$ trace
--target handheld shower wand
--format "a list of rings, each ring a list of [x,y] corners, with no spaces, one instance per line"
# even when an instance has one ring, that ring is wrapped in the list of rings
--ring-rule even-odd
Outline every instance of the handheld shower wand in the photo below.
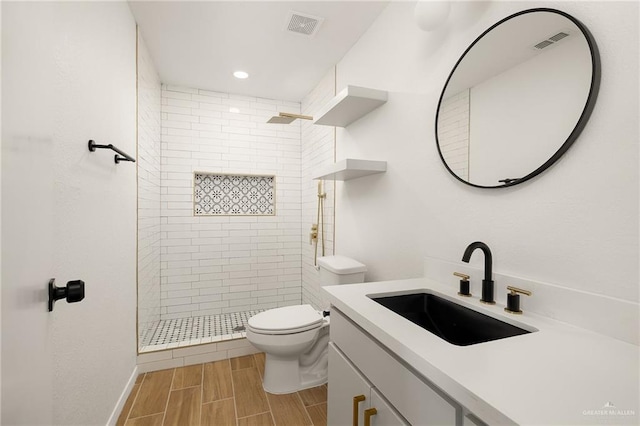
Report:
[[[322,187],[322,179],[318,183],[318,191],[317,198],[318,196],[317,211],[317,220],[315,226],[315,240],[316,242],[314,250],[314,266],[317,266],[318,248],[318,244],[320,243],[322,247],[322,256],[326,255],[325,254],[325,247],[324,224],[324,200],[326,197],[326,193],[323,192]],[[314,227],[312,224],[312,241],[313,239]]]

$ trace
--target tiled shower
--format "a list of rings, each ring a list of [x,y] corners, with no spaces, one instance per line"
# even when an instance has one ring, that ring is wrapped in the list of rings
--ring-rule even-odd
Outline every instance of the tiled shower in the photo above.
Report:
[[[143,41],[139,36],[138,57],[138,329],[139,353],[244,337],[244,326],[250,316],[263,310],[292,304],[311,303],[320,309],[317,272],[313,266],[313,249],[304,238],[311,223],[315,222],[317,182],[311,180],[311,171],[321,165],[334,162],[333,129],[296,121],[289,125],[265,123],[270,117],[282,111],[301,113],[301,103],[257,98],[162,84]],[[320,107],[324,99],[333,97],[333,76],[333,72],[302,103],[308,110]],[[329,195],[326,209],[326,255],[333,254],[333,181],[324,184]]]

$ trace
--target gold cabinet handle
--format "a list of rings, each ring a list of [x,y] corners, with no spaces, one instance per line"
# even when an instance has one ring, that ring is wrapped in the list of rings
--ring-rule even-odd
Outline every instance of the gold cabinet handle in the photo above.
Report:
[[[367,409],[365,409],[364,414],[364,426],[371,426],[371,417],[377,414],[377,412],[376,408],[372,408],[374,407]]]
[[[358,426],[358,411],[359,413],[358,407],[360,402],[365,401],[365,398],[366,399],[364,395],[358,395],[353,397],[353,413],[352,417],[353,421],[353,426]]]

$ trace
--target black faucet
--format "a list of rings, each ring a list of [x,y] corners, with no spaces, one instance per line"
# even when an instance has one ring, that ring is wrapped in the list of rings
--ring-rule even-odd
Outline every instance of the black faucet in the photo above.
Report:
[[[480,301],[487,304],[495,304],[494,295],[494,282],[492,279],[492,255],[488,246],[482,242],[472,242],[466,249],[461,260],[468,263],[474,250],[481,249],[484,254],[485,260],[485,275],[482,281],[482,296]]]

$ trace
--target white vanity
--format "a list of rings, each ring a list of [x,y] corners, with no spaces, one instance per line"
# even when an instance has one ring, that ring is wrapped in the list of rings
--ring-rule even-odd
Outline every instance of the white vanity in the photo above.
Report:
[[[638,346],[562,322],[528,312],[517,316],[505,313],[501,301],[492,306],[481,305],[477,297],[465,298],[457,295],[456,285],[444,285],[432,279],[416,279],[324,287],[332,303],[329,360],[328,425],[393,425],[572,424],[639,424]],[[511,324],[535,331],[527,334],[466,346],[453,345],[372,300],[370,295],[414,293],[432,293]]]
[[[384,425],[429,424],[458,424],[461,410],[459,404],[437,390],[381,345],[336,309],[332,313],[331,340],[329,351],[330,374],[328,403],[331,408],[328,414],[328,425],[349,424],[349,419],[362,418],[365,424],[370,424],[366,418],[374,418],[373,424]],[[371,408],[376,408],[376,413],[372,414]],[[357,419],[353,424],[360,424]]]

